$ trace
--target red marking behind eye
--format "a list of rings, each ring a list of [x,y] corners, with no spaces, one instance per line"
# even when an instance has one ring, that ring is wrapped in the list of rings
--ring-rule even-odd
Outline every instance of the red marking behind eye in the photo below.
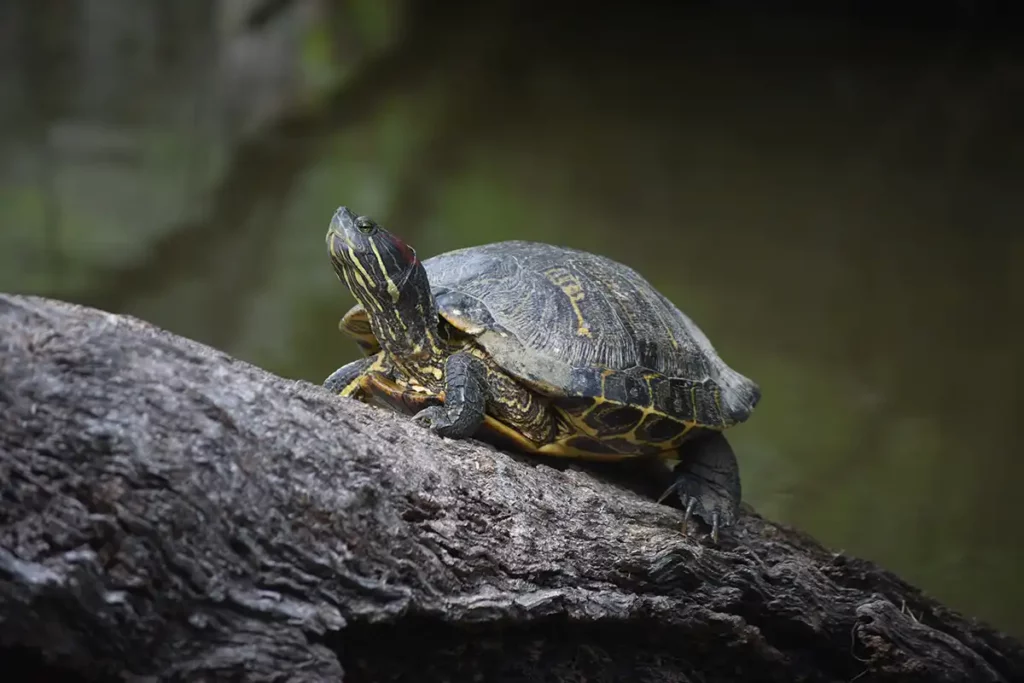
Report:
[[[402,255],[405,261],[410,265],[414,265],[418,260],[414,251],[403,241],[399,238],[392,235],[391,238],[392,242]]]

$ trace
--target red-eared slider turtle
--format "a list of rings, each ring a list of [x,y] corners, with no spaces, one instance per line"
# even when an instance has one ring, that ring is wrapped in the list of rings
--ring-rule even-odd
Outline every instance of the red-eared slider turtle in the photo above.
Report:
[[[742,490],[735,456],[721,431],[747,419],[761,395],[757,384],[725,365],[699,328],[635,271],[606,257],[548,244],[512,241],[462,249],[419,261],[414,250],[372,220],[342,207],[333,216],[326,239],[333,268],[360,304],[347,313],[340,326],[358,341],[368,356],[341,367],[324,382],[336,393],[404,412],[437,433],[450,438],[489,437],[533,453],[604,460],[654,455],[677,461],[675,490],[685,506],[687,523],[694,514],[712,526],[712,537],[735,520]]]

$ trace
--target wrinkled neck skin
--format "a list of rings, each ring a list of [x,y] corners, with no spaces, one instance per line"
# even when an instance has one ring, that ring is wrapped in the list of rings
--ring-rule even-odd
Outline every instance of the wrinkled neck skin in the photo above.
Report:
[[[394,287],[379,288],[372,292],[355,292],[360,302],[370,315],[371,328],[391,362],[400,370],[411,377],[425,383],[436,384],[443,366],[445,344],[438,331],[439,320],[437,308],[424,267],[418,261],[401,280],[395,281]]]

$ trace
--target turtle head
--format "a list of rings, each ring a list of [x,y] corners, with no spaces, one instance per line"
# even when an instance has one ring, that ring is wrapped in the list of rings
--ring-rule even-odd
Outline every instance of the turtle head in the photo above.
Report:
[[[396,356],[408,355],[418,349],[431,348],[437,332],[438,314],[426,272],[412,248],[370,218],[357,215],[346,207],[340,207],[334,214],[327,232],[326,241],[331,263],[338,277],[367,311],[373,331],[384,348]]]
[[[407,280],[419,264],[415,251],[399,238],[393,235],[367,216],[358,216],[346,207],[340,207],[333,216],[327,234],[327,244],[332,264],[337,274],[361,303],[367,303],[364,299],[367,295],[387,298],[396,304],[401,294],[399,285]]]

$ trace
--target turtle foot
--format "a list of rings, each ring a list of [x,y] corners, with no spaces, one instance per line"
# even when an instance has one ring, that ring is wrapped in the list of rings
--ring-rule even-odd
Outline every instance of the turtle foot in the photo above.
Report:
[[[711,541],[717,544],[720,530],[735,523],[741,498],[741,488],[738,467],[734,453],[722,433],[715,433],[684,444],[679,451],[680,463],[673,469],[677,480],[660,498],[659,502],[675,492],[684,506],[683,534],[688,534],[691,520],[696,517],[711,526]]]
[[[445,392],[445,401],[443,405],[430,406],[418,412],[413,420],[444,437],[460,439],[473,436],[484,420],[487,396],[486,369],[481,360],[465,352],[459,352],[446,359],[444,374]]]

